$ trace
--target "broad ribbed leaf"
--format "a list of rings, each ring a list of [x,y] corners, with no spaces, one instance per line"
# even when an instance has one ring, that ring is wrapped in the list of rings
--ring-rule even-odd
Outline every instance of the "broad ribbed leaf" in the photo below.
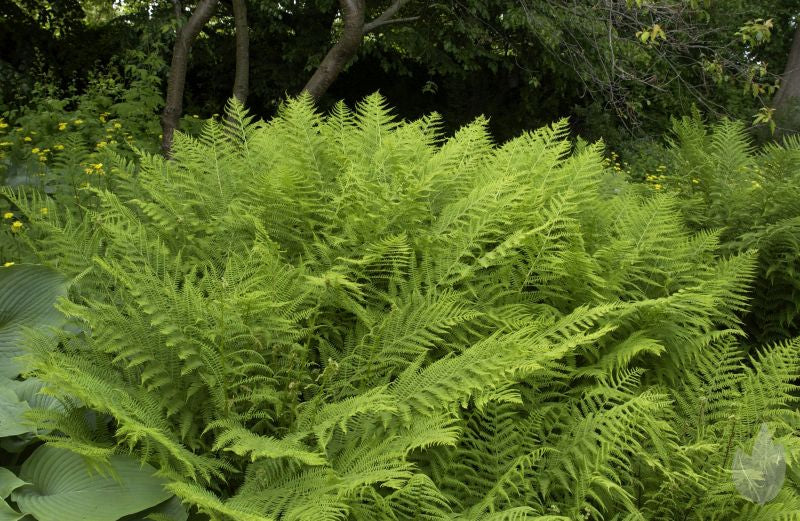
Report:
[[[13,377],[21,372],[22,366],[15,358],[23,353],[22,343],[24,327],[44,328],[50,326],[61,326],[64,321],[63,315],[53,307],[59,297],[66,296],[68,283],[64,276],[52,269],[35,265],[20,265],[0,269],[0,376]]]
[[[31,514],[39,521],[115,521],[123,516],[142,511],[166,500],[172,495],[163,488],[163,481],[153,476],[155,469],[146,464],[142,466],[130,456],[116,455],[110,458],[111,471],[114,475],[100,475],[92,471],[81,456],[61,448],[45,445],[38,448],[22,465],[19,477],[31,484],[19,488],[12,493],[12,498],[22,512]]]
[[[133,515],[124,517],[119,521],[160,521],[164,520],[175,521],[186,521],[188,517],[188,513],[182,503],[176,496],[172,496],[170,499],[153,507]]]

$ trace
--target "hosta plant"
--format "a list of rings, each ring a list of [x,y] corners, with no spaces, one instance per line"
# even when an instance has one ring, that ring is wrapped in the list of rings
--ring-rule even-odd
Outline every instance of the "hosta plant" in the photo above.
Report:
[[[81,325],[81,333],[62,333],[57,350],[37,337],[30,340],[26,362],[55,395],[69,397],[63,409],[37,415],[52,442],[95,460],[128,453],[153,466],[192,510],[216,520],[619,520],[800,519],[796,468],[798,415],[794,408],[800,341],[786,341],[746,353],[739,347],[740,321],[757,260],[752,250],[718,257],[719,231],[688,232],[675,196],[640,197],[620,183],[610,188],[604,172],[601,143],[572,150],[564,121],[496,147],[481,119],[443,140],[436,115],[407,123],[394,120],[381,97],[373,94],[352,111],[339,103],[328,116],[319,115],[308,97],[290,101],[272,122],[255,122],[233,101],[224,123],[209,121],[199,139],[178,134],[172,161],[142,153],[137,168],[128,165],[114,190],[91,189],[96,205],[81,212],[36,210],[46,203],[36,191],[3,191],[29,224],[14,237],[43,264],[60,270],[73,280],[71,296],[58,309]],[[748,450],[763,425],[786,452],[786,484],[769,504],[752,503],[737,493],[730,469],[737,449]],[[87,407],[112,419],[104,432],[86,430],[80,423]]]

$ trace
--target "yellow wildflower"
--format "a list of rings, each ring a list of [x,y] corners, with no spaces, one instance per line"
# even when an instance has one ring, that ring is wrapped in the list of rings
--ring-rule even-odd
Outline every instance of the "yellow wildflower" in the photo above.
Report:
[[[36,154],[38,154],[40,151],[41,150],[37,147],[36,147],[31,150],[31,153]]]
[[[117,123],[113,123],[115,124],[113,125],[115,129],[119,129],[123,127],[122,126],[120,123],[116,122]]]
[[[27,142],[31,142],[32,140],[33,139],[29,136],[25,136],[23,139],[23,141]]]
[[[6,212],[3,214],[3,218],[6,219],[10,219],[14,217],[14,214],[11,212]]]
[[[101,141],[97,143],[96,148],[101,149],[99,148],[104,148],[107,144],[105,141]]]
[[[17,231],[21,229],[24,226],[22,222],[20,221],[16,221],[11,225],[12,231]]]
[[[81,125],[83,122],[83,120],[81,119],[77,119],[73,121],[74,125]]]
[[[58,130],[60,131],[64,131],[67,127],[69,125],[65,122],[60,122],[58,125]]]
[[[62,150],[64,149],[64,145],[60,144],[56,144],[55,146],[54,144],[54,149],[57,150]]]
[[[49,209],[47,207],[43,207],[40,209],[40,213],[43,215],[47,215],[49,213]]]
[[[106,122],[106,118],[104,114],[101,114],[98,119],[99,119],[100,122],[104,123]]]
[[[43,155],[39,155],[38,158],[40,162],[46,162],[47,160],[47,156],[42,154]]]
[[[6,262],[2,265],[5,267],[10,267],[14,265],[15,263],[10,261],[8,262]]]
[[[692,181],[693,184],[699,184],[699,179],[695,178],[693,178]]]
[[[84,171],[87,174],[91,175],[93,172],[94,171],[90,168],[85,168]]]
[[[658,190],[662,189],[662,185],[660,184],[655,184],[654,187],[657,191]]]
[[[11,146],[12,144],[11,142],[5,141],[4,142],[0,142],[0,146]]]
[[[99,170],[102,169],[103,165],[102,163],[96,163],[91,165],[95,170]]]
[[[4,129],[8,127],[8,124],[2,121],[0,121],[0,129]]]

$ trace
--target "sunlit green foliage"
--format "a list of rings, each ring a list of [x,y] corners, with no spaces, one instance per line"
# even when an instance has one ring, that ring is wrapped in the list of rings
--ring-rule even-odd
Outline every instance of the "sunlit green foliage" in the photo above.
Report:
[[[39,417],[50,441],[95,459],[128,452],[158,468],[173,493],[214,520],[623,519],[674,520],[799,519],[796,473],[771,504],[753,505],[737,494],[729,471],[735,448],[746,447],[763,423],[785,448],[790,468],[800,456],[795,398],[800,342],[786,341],[747,352],[737,344],[749,285],[757,268],[758,254],[748,249],[719,257],[720,231],[689,231],[679,196],[643,196],[605,174],[601,143],[571,148],[563,121],[496,147],[482,118],[443,141],[437,115],[406,123],[393,119],[382,98],[374,94],[351,111],[341,103],[323,118],[306,97],[290,101],[274,121],[256,122],[234,102],[224,122],[209,121],[198,138],[178,134],[171,162],[142,152],[138,169],[120,163],[113,190],[88,186],[92,199],[80,213],[52,206],[36,191],[3,189],[25,223],[12,237],[22,250],[73,278],[70,300],[59,308],[81,326],[80,333],[64,333],[58,348],[34,338],[24,362],[68,405]],[[88,431],[83,424],[84,406],[112,419],[107,432]]]

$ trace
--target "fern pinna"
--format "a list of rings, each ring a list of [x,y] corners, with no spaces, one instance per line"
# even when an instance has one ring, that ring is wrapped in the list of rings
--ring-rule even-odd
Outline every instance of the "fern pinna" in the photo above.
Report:
[[[398,123],[377,94],[350,110],[341,103],[323,117],[306,96],[289,102],[272,122],[256,122],[232,100],[225,122],[209,121],[199,139],[178,134],[171,162],[142,152],[137,173],[123,167],[109,189],[93,189],[95,203],[81,216],[34,212],[38,196],[5,191],[32,223],[20,237],[41,260],[75,277],[71,297],[60,309],[83,325],[80,334],[65,334],[56,350],[44,340],[32,343],[27,363],[70,407],[39,418],[54,429],[48,440],[99,460],[115,452],[130,452],[157,467],[183,501],[215,520],[350,520],[800,519],[797,476],[790,472],[779,497],[764,506],[751,504],[734,490],[729,471],[734,449],[745,446],[764,422],[786,448],[790,469],[799,454],[795,398],[800,343],[791,340],[748,354],[738,347],[739,321],[755,266],[754,251],[717,258],[718,232],[688,233],[673,196],[640,197],[604,172],[601,143],[572,150],[564,121],[495,147],[481,118],[443,141],[437,116]],[[101,434],[81,421],[86,407],[107,415],[112,421]]]

